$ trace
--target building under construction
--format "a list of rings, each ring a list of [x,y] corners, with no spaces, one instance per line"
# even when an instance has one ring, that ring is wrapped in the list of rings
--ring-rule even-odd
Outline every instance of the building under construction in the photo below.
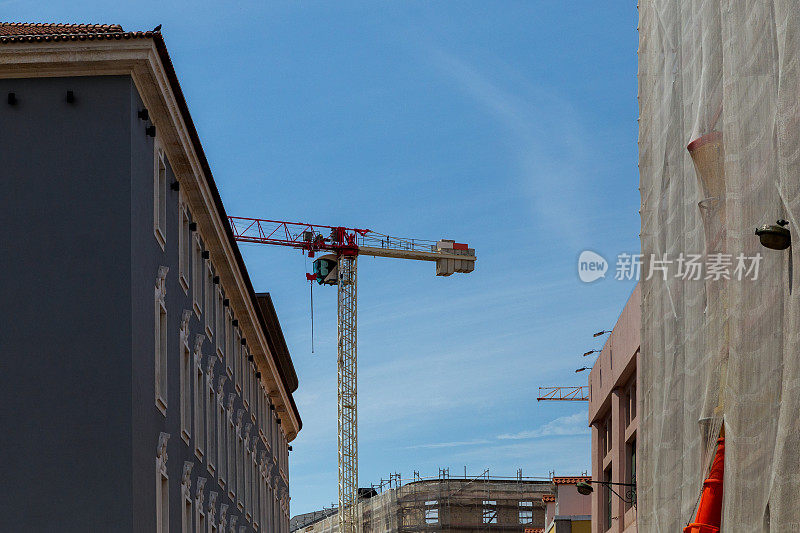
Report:
[[[359,517],[358,531],[365,533],[380,532],[392,533],[425,531],[434,532],[454,531],[465,532],[507,531],[535,533],[543,530],[545,523],[545,504],[542,496],[553,495],[553,484],[548,480],[535,480],[519,476],[515,478],[501,478],[484,475],[474,478],[450,476],[446,469],[436,478],[420,478],[417,474],[405,485],[397,474],[386,485],[362,490],[357,516]],[[291,530],[306,533],[328,533],[339,532],[336,509],[329,509],[292,518]]]

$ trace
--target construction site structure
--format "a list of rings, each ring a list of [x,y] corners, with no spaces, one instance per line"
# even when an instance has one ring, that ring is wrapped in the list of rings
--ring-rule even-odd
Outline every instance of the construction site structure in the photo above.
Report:
[[[553,495],[554,487],[550,478],[525,478],[519,473],[517,477],[490,477],[488,470],[477,476],[451,477],[448,469],[440,469],[438,477],[422,478],[415,472],[412,478],[404,480],[396,473],[385,483],[362,490],[357,507],[357,529],[364,533],[448,532],[453,531],[468,533],[476,532],[510,531],[528,533],[543,531],[545,521],[546,497]],[[335,508],[297,516],[292,519],[291,531],[306,533],[338,533],[339,523]]]
[[[252,218],[228,217],[234,238],[239,242],[285,246],[298,249],[312,259],[319,252],[333,252],[314,260],[314,274],[307,274],[307,279],[323,285],[338,285],[337,323],[338,332],[337,355],[338,501],[341,512],[337,513],[340,532],[357,533],[358,468],[357,421],[357,259],[360,255],[436,262],[436,276],[449,276],[455,273],[468,273],[473,271],[476,258],[474,250],[467,245],[450,240],[431,241],[393,237],[364,229],[317,225]]]
[[[539,387],[539,397],[537,397],[537,401],[589,401],[589,386],[569,386],[567,387]]]

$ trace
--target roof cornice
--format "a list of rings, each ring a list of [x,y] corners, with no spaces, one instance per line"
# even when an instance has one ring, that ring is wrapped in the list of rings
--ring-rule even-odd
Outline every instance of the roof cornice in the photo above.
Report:
[[[247,316],[249,320],[240,320],[240,326],[257,363],[262,370],[262,379],[283,423],[288,441],[292,441],[303,425],[282,372],[269,348],[267,329],[242,257],[233,237],[224,208],[160,32],[112,32],[104,33],[0,36],[0,56],[0,78],[62,77],[69,76],[130,75],[155,125],[171,165],[189,204],[222,282],[234,294],[226,294],[237,317]]]

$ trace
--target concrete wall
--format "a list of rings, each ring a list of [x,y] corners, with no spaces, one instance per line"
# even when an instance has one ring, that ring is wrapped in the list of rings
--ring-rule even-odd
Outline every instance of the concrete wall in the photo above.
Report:
[[[615,483],[627,483],[631,476],[628,463],[629,446],[635,445],[639,421],[638,412],[627,415],[630,405],[630,397],[635,394],[640,355],[641,322],[640,289],[637,285],[626,304],[593,367],[589,377],[590,394],[589,409],[589,422],[592,428],[591,444],[592,480],[606,481],[606,472],[611,471],[611,481]],[[592,507],[592,533],[619,533],[636,531],[636,509],[612,494],[611,525],[607,527],[607,489],[596,484],[591,497]],[[604,441],[606,431],[605,427],[610,419],[610,449],[606,452]],[[614,487],[621,495],[626,495],[628,487]]]
[[[204,508],[207,512],[211,491],[218,493],[216,510],[226,503],[229,517],[239,516],[238,525],[252,531],[207,466],[180,437],[180,320],[184,310],[192,310],[191,290],[186,294],[178,281],[179,192],[167,188],[166,245],[163,250],[153,235],[153,191],[154,139],[144,133],[150,123],[135,116],[143,104],[130,77],[94,77],[0,80],[0,170],[4,191],[0,196],[3,230],[0,234],[0,290],[5,304],[0,317],[0,347],[4,356],[0,374],[0,393],[3,403],[0,448],[4,452],[6,493],[0,500],[1,529],[11,531],[155,531],[156,449],[160,432],[169,433],[168,458],[170,530],[181,531],[181,480],[184,462],[192,462],[191,489],[194,496],[198,476],[206,477]],[[158,267],[168,266],[166,281],[168,388],[166,417],[156,407],[154,399],[154,293]],[[272,410],[263,421],[252,408],[243,416],[270,437],[274,462],[288,465],[288,451]],[[288,520],[272,493],[265,531],[288,531]],[[203,344],[203,370],[213,361],[217,377],[225,373],[224,364],[216,359],[214,342]],[[204,333],[204,324],[193,314],[189,324],[190,340]],[[16,93],[17,105],[7,105],[7,92]],[[240,395],[236,396],[233,412],[245,408]],[[66,103],[66,90],[73,90],[75,102]],[[225,397],[235,390],[229,379],[224,390]],[[167,183],[176,181],[168,163]]]
[[[86,78],[0,80],[0,183],[0,221],[0,292],[3,302],[0,318],[0,352],[3,356],[0,378],[2,406],[0,442],[3,458],[4,494],[0,501],[3,531],[130,531],[132,526],[131,347],[130,143],[130,79],[122,77]],[[67,89],[76,92],[75,104],[65,103]],[[7,105],[7,92],[16,92],[18,104]]]

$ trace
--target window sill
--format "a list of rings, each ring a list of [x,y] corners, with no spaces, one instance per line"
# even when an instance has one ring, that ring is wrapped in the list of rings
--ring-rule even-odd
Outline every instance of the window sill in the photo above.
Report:
[[[195,315],[198,319],[199,320],[202,314],[202,310],[197,301],[193,301],[193,308]]]
[[[184,273],[179,274],[179,282],[183,290],[184,294],[188,295],[189,285]]]
[[[154,227],[154,235],[156,239],[157,242],[161,248],[162,251],[165,251],[165,243],[166,245],[165,237],[162,232],[160,228],[156,227]]]
[[[188,445],[190,444],[190,437],[189,433],[185,430],[181,430],[181,437],[184,442]]]
[[[167,405],[165,401],[161,398],[160,397],[156,397],[155,403],[156,407],[161,414],[165,417],[166,417]]]

